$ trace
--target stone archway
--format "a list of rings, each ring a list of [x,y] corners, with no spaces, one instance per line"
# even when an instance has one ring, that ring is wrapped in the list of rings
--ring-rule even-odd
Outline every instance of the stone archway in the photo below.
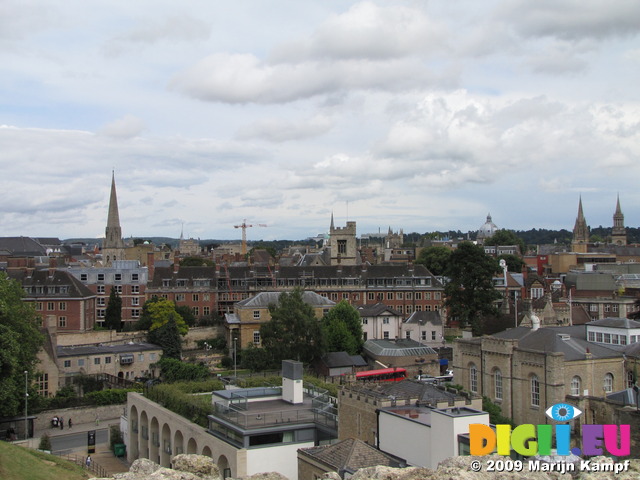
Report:
[[[203,449],[201,454],[202,454],[203,456],[212,457],[212,452],[210,447],[209,446],[205,446]]]
[[[187,444],[186,454],[197,454],[197,444],[194,438],[190,438]]]
[[[232,476],[231,471],[227,457],[225,455],[221,455],[216,462],[220,472],[221,478],[226,479],[224,478],[230,477]]]

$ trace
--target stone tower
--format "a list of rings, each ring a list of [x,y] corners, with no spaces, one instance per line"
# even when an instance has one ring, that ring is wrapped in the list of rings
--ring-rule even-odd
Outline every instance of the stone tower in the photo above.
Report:
[[[611,243],[617,245],[627,245],[627,240],[626,229],[624,225],[624,216],[621,210],[619,198],[618,194],[616,209],[613,218],[613,223],[611,239]]]
[[[587,253],[587,247],[589,240],[589,230],[583,213],[583,209],[580,195],[578,214],[573,230],[572,251],[578,253]]]
[[[335,227],[334,222],[333,213],[331,217],[330,234],[329,243],[331,256],[330,265],[354,265],[359,264],[356,239],[356,222],[348,221],[346,227]]]
[[[125,248],[120,224],[114,174],[112,171],[112,180],[108,212],[107,225],[105,231],[105,239],[102,248],[102,255],[104,266],[111,266],[113,261],[125,259],[124,247]]]

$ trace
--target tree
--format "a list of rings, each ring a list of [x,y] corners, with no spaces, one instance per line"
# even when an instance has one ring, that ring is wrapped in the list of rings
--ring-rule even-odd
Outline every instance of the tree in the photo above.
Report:
[[[501,294],[495,289],[492,280],[495,274],[500,271],[497,260],[485,254],[483,248],[470,242],[461,242],[451,255],[449,264],[445,274],[450,280],[445,287],[445,305],[449,310],[450,317],[459,320],[462,325],[471,325],[474,334],[478,335],[482,333],[482,321],[484,315],[494,315],[498,312],[493,302],[501,298]]]
[[[272,319],[261,326],[260,331],[263,346],[270,354],[274,363],[278,364],[285,359],[291,359],[310,363],[322,353],[322,334],[320,324],[315,315],[312,307],[303,301],[303,292],[300,288],[296,288],[290,293],[284,292],[280,294],[278,304],[273,304],[268,307]]]
[[[27,379],[33,379],[37,360],[36,356],[43,344],[44,338],[39,329],[39,319],[32,304],[23,302],[24,291],[19,283],[10,279],[4,272],[0,272],[0,417],[10,417],[17,416],[24,406],[25,392],[25,370],[27,374]]]
[[[142,309],[142,313],[140,319],[135,325],[141,330],[152,330],[159,327],[168,322],[170,317],[174,316],[180,335],[184,336],[188,331],[188,326],[185,321],[177,310],[175,303],[165,298],[155,296],[145,302]]]
[[[192,310],[189,306],[185,305],[182,305],[174,307],[178,313],[184,320],[188,327],[193,327],[196,323],[196,318]]]
[[[344,299],[335,306],[323,317],[322,326],[323,336],[326,350],[333,352],[344,351],[352,355],[359,354],[364,343],[361,317],[357,310]]]
[[[240,359],[241,358],[240,364],[241,368],[250,370],[254,372],[266,370],[272,367],[272,362],[270,354],[266,349],[257,347],[253,343],[249,343],[247,347],[241,351]]]
[[[525,242],[512,231],[510,230],[503,229],[497,231],[490,237],[485,240],[484,243],[486,245],[498,246],[503,245],[517,245],[520,249],[520,253],[524,255],[526,252],[526,247]]]
[[[181,341],[179,331],[176,322],[175,314],[170,316],[166,322],[159,326],[150,330],[148,337],[149,342],[160,346],[163,351],[163,358],[170,358],[180,360],[182,351],[181,346]]]
[[[112,287],[110,294],[109,299],[105,313],[105,319],[104,324],[106,328],[118,331],[122,330],[122,300],[115,287]]]
[[[443,275],[447,267],[452,250],[443,246],[433,246],[422,249],[415,263],[424,265],[433,275],[439,276]]]

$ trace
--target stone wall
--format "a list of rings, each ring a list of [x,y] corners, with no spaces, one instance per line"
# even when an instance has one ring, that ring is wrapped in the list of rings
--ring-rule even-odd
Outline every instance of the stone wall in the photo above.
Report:
[[[101,427],[110,422],[119,424],[119,418],[126,410],[126,403],[117,405],[68,408],[43,411],[37,414],[37,418],[34,421],[34,427],[36,431],[51,428],[51,420],[54,416],[63,417],[65,424],[66,428],[70,417],[74,424],[87,423],[93,423],[98,419]],[[117,422],[112,419],[118,419]]]

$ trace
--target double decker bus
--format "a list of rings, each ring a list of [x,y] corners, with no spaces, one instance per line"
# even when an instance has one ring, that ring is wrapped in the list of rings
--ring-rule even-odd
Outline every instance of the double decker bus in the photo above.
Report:
[[[385,369],[369,370],[356,373],[356,380],[358,381],[387,382],[400,381],[405,379],[407,375],[406,369],[402,368],[387,368]]]

